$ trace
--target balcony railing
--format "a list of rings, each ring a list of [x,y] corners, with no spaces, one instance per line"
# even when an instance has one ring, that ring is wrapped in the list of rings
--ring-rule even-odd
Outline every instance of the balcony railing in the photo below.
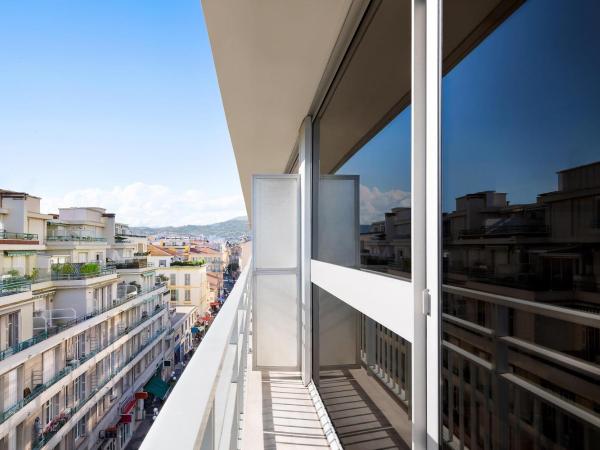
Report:
[[[483,226],[478,228],[461,230],[459,232],[459,237],[464,238],[490,236],[495,236],[493,237],[501,236],[524,235],[540,235],[549,233],[549,227],[546,225],[539,225],[511,225],[489,226]]]
[[[134,269],[152,267],[155,265],[152,263],[147,261],[147,259],[126,259],[112,262],[111,264],[114,268],[119,269]]]
[[[174,388],[142,443],[141,450],[153,450],[159,448],[205,449],[228,448],[237,448],[240,415],[243,411],[243,393],[244,373],[248,356],[249,326],[251,311],[251,290],[248,264],[242,273],[228,298]]]
[[[106,242],[106,238],[98,237],[83,236],[61,235],[47,236],[47,242],[74,242],[93,243]]]
[[[45,391],[72,371],[77,367],[66,366],[45,383],[35,386],[30,394],[16,403],[15,405],[0,414],[0,422],[1,424]],[[107,340],[104,344],[78,358],[79,364],[82,364],[89,360],[135,328],[147,321],[165,309],[165,305],[161,305],[153,310],[151,314],[143,316],[135,322],[117,332],[112,338]],[[137,355],[138,351],[133,354]]]
[[[151,288],[140,291],[137,295],[130,297],[123,297],[117,300],[115,300],[108,306],[96,309],[89,314],[67,322],[58,326],[52,327],[52,329],[37,335],[29,339],[23,341],[0,352],[0,360],[3,360],[15,354],[43,341],[68,329],[76,325],[120,306],[144,295],[160,289],[167,285],[164,283],[160,283]]]
[[[88,263],[69,263],[53,264],[51,270],[51,280],[57,281],[60,280],[81,280],[108,275],[116,273],[115,267],[109,266],[105,266],[94,262]]]
[[[30,291],[31,289],[31,280],[28,278],[19,276],[15,276],[2,279],[0,279],[0,297],[4,296],[11,295],[18,293]]]
[[[35,241],[39,240],[38,234],[28,233],[16,233],[4,231],[0,231],[0,240],[14,240]]]
[[[84,407],[90,399],[91,399],[105,386],[114,378],[146,348],[156,341],[165,330],[165,328],[161,328],[155,332],[155,334],[143,344],[125,361],[121,364],[93,390],[91,390],[89,394],[75,406],[67,409],[62,413],[65,419],[58,422],[44,432],[42,434],[33,444],[33,449],[38,450],[42,448],[69,422],[71,417]]]

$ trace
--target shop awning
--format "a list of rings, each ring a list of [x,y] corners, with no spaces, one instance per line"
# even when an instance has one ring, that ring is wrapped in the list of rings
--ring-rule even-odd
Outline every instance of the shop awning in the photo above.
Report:
[[[122,410],[122,414],[129,414],[131,410],[135,407],[136,403],[136,399],[135,398],[131,398],[123,407]]]
[[[144,387],[144,390],[150,393],[156,397],[164,400],[169,389],[169,385],[163,381],[159,376],[153,376]]]
[[[214,307],[219,306],[219,302],[211,302],[210,305],[212,307]]]

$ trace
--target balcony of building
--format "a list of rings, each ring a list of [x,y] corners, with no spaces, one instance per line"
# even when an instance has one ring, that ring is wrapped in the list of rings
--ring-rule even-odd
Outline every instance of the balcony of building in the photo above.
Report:
[[[145,338],[113,367],[108,367],[95,381],[92,385],[83,389],[77,399],[69,398],[69,404],[57,411],[53,411],[52,418],[40,431],[39,435],[32,440],[32,449],[37,450],[56,447],[64,438],[69,439],[69,432],[81,418],[110,392],[114,393],[110,399],[110,403],[104,415],[97,420],[97,424],[101,430],[103,425],[121,419],[118,400],[132,396],[134,392],[140,389],[156,370],[156,365],[162,362],[162,351],[156,356],[136,374],[136,370],[150,351],[156,346],[164,335],[165,329],[159,328]],[[94,441],[102,440],[102,436],[89,434],[80,438],[78,444],[85,440]],[[133,375],[129,385],[119,384],[128,373]],[[43,416],[43,411],[39,411],[39,417]],[[114,395],[120,391],[122,396]]]
[[[21,360],[27,359],[32,355],[39,354],[61,341],[68,336],[95,325],[133,307],[167,291],[166,283],[158,282],[153,286],[146,288],[135,289],[135,292],[126,292],[105,306],[98,307],[86,314],[74,317],[72,313],[68,314],[64,309],[49,309],[34,313],[34,317],[29,319],[33,322],[32,327],[34,334],[31,338],[22,339],[0,351],[0,362],[11,359],[8,363],[12,365],[19,364]]]
[[[0,417],[0,428],[20,423],[24,417],[28,417],[40,404],[48,400],[76,378],[95,368],[96,364],[116,350],[120,352],[126,349],[125,344],[131,341],[134,345],[122,363],[111,372],[115,376],[147,347],[166,331],[165,321],[161,317],[165,310],[165,304],[158,302],[148,302],[139,307],[134,316],[124,316],[122,321],[108,332],[88,328],[81,333],[68,337],[65,345],[62,340],[53,347],[53,358],[47,359],[48,351],[43,358],[41,352],[37,352],[19,366],[11,365],[11,370],[21,367],[23,374],[32,375],[22,380],[22,391],[13,392],[14,401],[9,404],[5,400]],[[69,407],[68,417],[78,411]],[[100,383],[96,386],[100,389],[104,385]],[[90,397],[94,395],[96,391],[91,391]],[[82,407],[85,401],[77,405]]]
[[[47,237],[47,244],[51,245],[55,243],[68,242],[73,242],[87,244],[105,243],[107,242],[106,238],[100,237],[80,235],[52,235]]]
[[[0,297],[8,296],[22,293],[26,292],[31,291],[32,282],[30,278],[21,276],[3,275],[0,278]]]
[[[178,448],[243,448],[247,449],[340,448],[358,449],[369,448],[408,449],[411,441],[410,409],[411,383],[405,374],[410,372],[410,344],[394,337],[384,327],[369,327],[367,318],[362,319],[361,334],[377,333],[391,344],[396,342],[403,370],[395,376],[388,370],[392,363],[391,351],[387,356],[361,353],[364,364],[322,369],[318,388],[313,382],[306,383],[298,370],[258,367],[252,361],[261,344],[255,341],[252,301],[253,293],[251,278],[246,267],[158,416],[142,445],[142,449],[157,449],[172,445]],[[168,432],[175,427],[181,431],[176,434]]]
[[[6,231],[0,231],[0,245],[9,244],[26,244],[35,245],[39,244],[39,238],[38,234],[30,233],[17,233]]]
[[[113,266],[101,264],[97,262],[77,263],[71,263],[67,262],[65,263],[53,264],[51,267],[50,273],[45,275],[50,277],[50,281],[61,281],[84,280],[116,274],[116,270]],[[37,278],[41,281],[46,281],[41,278]]]
[[[123,259],[112,261],[108,264],[118,270],[131,269],[140,269],[153,268],[154,264],[146,259],[148,258],[138,257],[139,258],[127,259]]]

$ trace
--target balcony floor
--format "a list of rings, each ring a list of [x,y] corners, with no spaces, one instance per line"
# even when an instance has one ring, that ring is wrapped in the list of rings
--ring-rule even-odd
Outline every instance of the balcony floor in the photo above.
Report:
[[[245,414],[242,436],[241,448],[245,450],[264,449],[291,449],[330,448],[327,441],[308,390],[301,382],[300,374],[296,372],[265,371],[254,371],[248,370],[247,375]]]
[[[320,394],[343,447],[348,450],[373,450],[377,449],[396,450],[409,450],[411,445],[411,423],[407,413],[386,391],[364,368],[354,369],[327,370],[321,371],[320,388]]]

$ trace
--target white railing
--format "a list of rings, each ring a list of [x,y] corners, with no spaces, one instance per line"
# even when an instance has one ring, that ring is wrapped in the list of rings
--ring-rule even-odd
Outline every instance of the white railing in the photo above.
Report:
[[[183,373],[142,443],[141,450],[188,449],[236,449],[238,445],[240,415],[243,410],[243,396],[244,374],[247,360],[249,337],[249,324],[251,316],[251,291],[249,272],[250,262],[243,271],[226,301]]]

